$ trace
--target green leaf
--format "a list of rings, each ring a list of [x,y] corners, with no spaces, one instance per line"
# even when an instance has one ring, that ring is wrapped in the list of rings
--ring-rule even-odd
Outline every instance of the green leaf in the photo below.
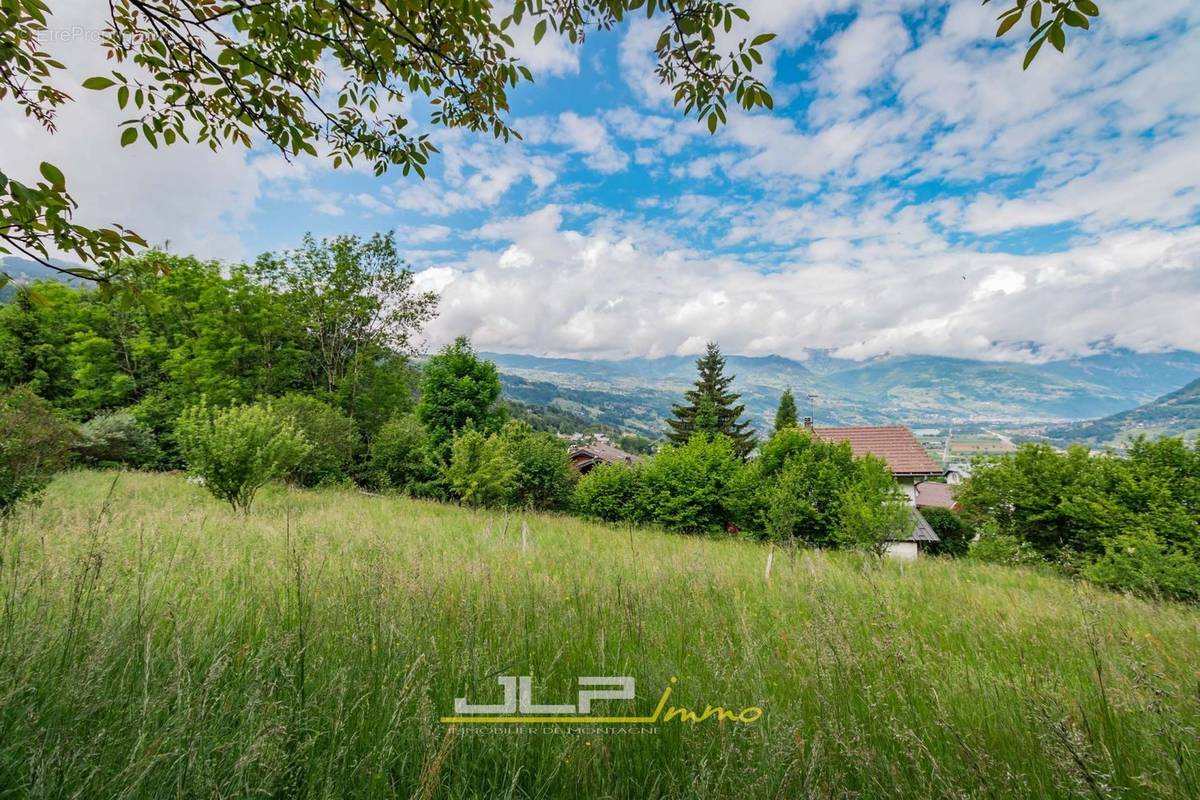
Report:
[[[711,113],[708,118],[707,124],[710,134],[715,133],[718,123],[718,118],[715,113]]]
[[[1028,68],[1036,56],[1045,40],[1044,38],[1036,41],[1027,51],[1023,64],[1023,70]]]
[[[60,189],[65,187],[65,178],[62,172],[56,167],[48,162],[41,162],[39,169],[41,173],[50,183],[55,188]]]
[[[1049,29],[1048,37],[1053,45],[1059,52],[1063,52],[1065,45],[1065,33],[1060,25],[1055,25]]]
[[[547,28],[547,21],[542,18],[535,26],[533,37],[534,44],[538,44],[545,35]]]
[[[752,41],[750,46],[755,47],[760,46],[769,42],[776,38],[776,34],[772,33],[764,33],[757,35]]]
[[[120,143],[123,148],[131,144],[137,139],[137,130],[133,126],[125,129],[121,136]]]
[[[1004,17],[999,25],[996,34],[996,38],[1001,37],[1020,21],[1022,15],[1018,12]]]
[[[1088,29],[1090,26],[1087,17],[1080,13],[1067,8],[1064,12],[1064,19],[1067,24],[1077,28]]]
[[[1031,12],[1031,23],[1034,28],[1041,26],[1042,6],[1041,2],[1035,2],[1032,7]]]
[[[97,90],[103,90],[115,85],[115,81],[109,78],[101,76],[93,76],[85,80],[82,85],[84,89]]]
[[[1074,5],[1084,14],[1094,17],[1099,16],[1099,8],[1095,3],[1090,0],[1075,0]]]

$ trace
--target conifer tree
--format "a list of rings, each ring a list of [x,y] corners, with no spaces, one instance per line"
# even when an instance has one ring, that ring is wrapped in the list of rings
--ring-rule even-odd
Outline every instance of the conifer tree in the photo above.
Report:
[[[755,435],[749,423],[741,420],[746,406],[737,402],[741,396],[730,389],[735,376],[724,374],[725,360],[715,342],[707,344],[706,354],[697,360],[698,376],[693,388],[685,393],[686,404],[673,406],[673,417],[668,420],[668,439],[675,444],[684,444],[696,433],[720,433],[731,439],[738,455],[745,459],[756,445]]]
[[[796,426],[798,422],[797,411],[794,397],[790,387],[784,391],[781,397],[775,417],[775,431],[777,432],[786,428]]]

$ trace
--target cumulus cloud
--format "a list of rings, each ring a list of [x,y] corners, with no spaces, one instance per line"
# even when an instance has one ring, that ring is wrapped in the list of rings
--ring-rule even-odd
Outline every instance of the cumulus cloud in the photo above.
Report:
[[[935,241],[925,248],[895,247],[892,237],[869,240],[826,239],[793,254],[769,272],[741,258],[718,256],[677,243],[651,239],[604,219],[580,228],[564,224],[562,209],[550,205],[530,214],[493,223],[480,233],[498,246],[475,251],[453,265],[440,266],[423,282],[442,291],[441,314],[430,331],[438,342],[466,332],[482,348],[594,357],[694,353],[697,343],[716,338],[732,353],[800,355],[808,347],[835,347],[845,356],[859,358],[890,352],[918,352],[977,357],[1034,357],[1025,342],[1040,342],[1039,356],[1085,352],[1099,339],[1135,349],[1200,348],[1193,308],[1200,293],[1200,229],[1179,232],[1129,231],[1053,255],[1017,256],[951,246]]]

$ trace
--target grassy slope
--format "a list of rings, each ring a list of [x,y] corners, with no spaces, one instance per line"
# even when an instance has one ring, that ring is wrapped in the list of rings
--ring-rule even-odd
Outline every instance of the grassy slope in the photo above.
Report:
[[[517,521],[447,506],[339,492],[266,491],[249,517],[241,519],[177,476],[122,475],[101,514],[114,474],[83,472],[58,479],[40,508],[24,510],[5,533],[0,570],[0,797],[232,796],[419,797],[1200,797],[1200,613],[1091,591],[1027,571],[935,562],[870,567],[854,557],[777,553],[770,582],[763,581],[765,550],[754,545],[608,528],[565,518],[530,516],[526,548]],[[464,691],[478,702],[498,701],[496,674],[534,674],[542,702],[569,702],[577,675],[635,675],[639,685],[635,714],[649,710],[672,675],[680,678],[672,701],[685,705],[762,706],[766,716],[755,724],[660,724],[658,734],[471,735],[436,721]]]

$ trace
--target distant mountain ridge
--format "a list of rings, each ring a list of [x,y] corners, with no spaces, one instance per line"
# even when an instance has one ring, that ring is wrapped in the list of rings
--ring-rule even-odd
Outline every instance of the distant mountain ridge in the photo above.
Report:
[[[752,418],[760,428],[768,429],[781,391],[791,386],[804,416],[813,406],[807,395],[815,395],[815,414],[819,422],[838,424],[901,422],[905,424],[1062,422],[1098,418],[1134,408],[1200,377],[1200,353],[1185,351],[1145,354],[1122,349],[1092,356],[1035,364],[987,361],[924,355],[884,356],[860,362],[839,358],[824,350],[810,350],[802,360],[778,356],[727,356],[727,366]],[[515,354],[485,353],[500,369],[507,394],[525,402],[558,406],[597,420],[646,433],[659,433],[672,404],[695,377],[695,356],[588,360]]]
[[[1142,433],[1151,437],[1164,435],[1192,437],[1200,434],[1200,378],[1183,387],[1143,405],[1101,419],[1056,426],[1047,429],[1043,437],[1060,444],[1076,442],[1090,445],[1094,447],[1111,446],[1119,447],[1132,437]]]

